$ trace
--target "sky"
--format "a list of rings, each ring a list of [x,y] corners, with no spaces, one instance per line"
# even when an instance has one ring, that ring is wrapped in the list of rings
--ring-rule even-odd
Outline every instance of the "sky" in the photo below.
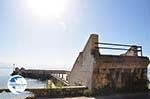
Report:
[[[71,69],[78,55],[83,49],[90,34],[94,33],[98,34],[100,39],[99,42],[106,42],[128,44],[132,44],[141,45],[143,48],[143,52],[144,56],[150,57],[150,1],[148,0],[56,0],[56,3],[55,0],[0,0],[0,63],[13,63],[17,64],[22,67],[29,68],[35,68],[50,69],[54,68],[59,69]]]

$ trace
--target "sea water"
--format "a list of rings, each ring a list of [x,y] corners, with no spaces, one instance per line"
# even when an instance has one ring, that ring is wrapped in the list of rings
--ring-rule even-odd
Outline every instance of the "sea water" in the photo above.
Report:
[[[7,84],[8,81],[10,77],[11,72],[12,74],[13,68],[2,66],[0,66],[0,89],[8,89]],[[23,93],[17,95],[10,92],[4,92],[4,91],[0,93],[0,99],[24,99],[26,97],[31,96],[35,96],[31,93],[26,91]],[[29,79],[25,78],[27,82],[27,88],[45,88],[46,84],[46,82],[44,82],[34,79]]]

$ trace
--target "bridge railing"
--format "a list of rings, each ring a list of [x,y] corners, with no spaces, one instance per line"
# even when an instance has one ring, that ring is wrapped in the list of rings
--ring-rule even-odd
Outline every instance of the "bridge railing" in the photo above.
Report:
[[[136,53],[137,51],[137,55],[139,52],[140,56],[143,56],[142,50],[142,46],[132,45],[121,44],[111,43],[102,42],[102,43],[99,42],[95,43],[101,46],[97,48],[100,48],[98,49],[112,50],[123,50],[127,51],[128,50],[132,47],[133,47],[133,46],[137,48]],[[107,46],[107,47],[106,48],[106,46]],[[111,46],[111,47],[110,48],[110,46]],[[112,46],[113,46],[113,47],[112,48]],[[115,47],[114,48],[114,46],[115,46]],[[116,46],[117,46],[117,47],[116,48]]]

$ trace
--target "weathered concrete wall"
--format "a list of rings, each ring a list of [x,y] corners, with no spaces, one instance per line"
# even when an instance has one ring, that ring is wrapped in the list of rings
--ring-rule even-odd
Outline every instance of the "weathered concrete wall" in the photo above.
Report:
[[[107,87],[112,91],[110,92],[120,91],[118,90],[127,91],[143,91],[147,89],[147,69],[148,61],[149,61],[147,57],[143,57],[127,56],[120,56],[104,55],[100,55],[98,59],[96,60],[97,62],[96,66],[93,70],[93,77],[92,81],[93,86],[91,87],[95,90],[98,90],[102,88]]]
[[[81,52],[80,53],[71,71],[69,79],[70,85],[81,85],[88,86],[91,90],[92,86],[92,79],[91,81],[92,77],[93,71],[93,66],[95,63],[94,56],[92,55],[92,51],[95,50],[96,47],[98,47],[96,43],[97,41],[98,43],[98,35],[92,34],[94,35],[91,35],[83,51]]]
[[[84,49],[79,55],[73,66],[72,70],[70,74],[70,80],[69,78],[70,85],[81,85],[86,86],[90,89],[94,91],[98,91],[105,88],[112,92],[118,91],[119,90],[126,91],[133,90],[138,91],[136,90],[143,91],[147,89],[147,67],[149,63],[149,59],[146,57],[141,56],[137,56],[137,49],[133,46],[123,55],[101,55],[98,49],[98,45],[96,44],[98,41],[98,35],[92,34],[89,39]]]

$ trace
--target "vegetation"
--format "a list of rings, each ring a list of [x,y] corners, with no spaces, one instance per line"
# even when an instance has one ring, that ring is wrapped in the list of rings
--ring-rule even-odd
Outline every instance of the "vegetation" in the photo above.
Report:
[[[83,95],[87,96],[88,97],[92,95],[92,91],[88,89],[86,89],[85,91],[84,89]]]
[[[24,99],[35,99],[35,97],[31,96],[27,97]]]
[[[52,82],[49,80],[47,80],[46,89],[51,89],[52,87]]]
[[[62,88],[63,85],[59,80],[56,84],[57,89],[58,88]]]

